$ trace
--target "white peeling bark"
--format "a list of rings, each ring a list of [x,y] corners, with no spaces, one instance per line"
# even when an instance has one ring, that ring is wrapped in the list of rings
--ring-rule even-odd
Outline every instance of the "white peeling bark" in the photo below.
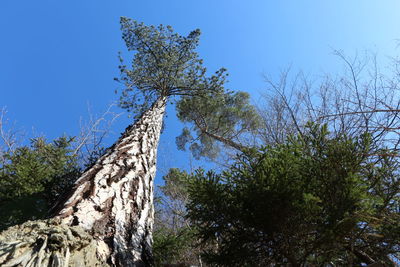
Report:
[[[128,127],[125,132],[113,146],[90,168],[78,179],[72,191],[57,207],[56,215],[50,220],[28,222],[8,229],[0,234],[0,266],[44,267],[49,266],[57,267],[110,266],[152,266],[152,254],[151,250],[153,221],[153,183],[155,176],[157,150],[167,98],[162,98],[155,103],[150,110],[146,111],[136,123]]]
[[[151,264],[152,258],[151,248],[152,242],[152,231],[154,214],[153,205],[153,183],[155,176],[157,150],[167,98],[161,98],[133,125],[128,127],[120,139],[90,168],[78,179],[71,194],[67,198],[60,207],[57,216],[63,224],[71,226],[79,226],[91,233],[98,243],[97,253],[107,259],[108,264],[115,266],[147,266]]]

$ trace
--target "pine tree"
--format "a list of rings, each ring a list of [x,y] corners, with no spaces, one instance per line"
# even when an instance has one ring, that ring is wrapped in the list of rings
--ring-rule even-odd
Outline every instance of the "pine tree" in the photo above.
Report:
[[[124,40],[129,51],[134,51],[132,66],[127,67],[121,58],[121,78],[117,79],[124,87],[120,101],[120,106],[132,112],[137,120],[133,125],[129,126],[116,143],[91,167],[86,170],[77,181],[72,190],[56,207],[54,217],[46,221],[34,221],[10,228],[0,236],[0,265],[5,266],[147,266],[152,265],[153,185],[155,175],[157,148],[166,104],[169,99],[178,96],[198,97],[211,92],[217,93],[222,92],[226,70],[222,69],[210,77],[206,77],[206,70],[194,49],[198,46],[200,30],[193,31],[186,37],[176,34],[170,26],[148,26],[127,18],[121,18],[121,26]]]

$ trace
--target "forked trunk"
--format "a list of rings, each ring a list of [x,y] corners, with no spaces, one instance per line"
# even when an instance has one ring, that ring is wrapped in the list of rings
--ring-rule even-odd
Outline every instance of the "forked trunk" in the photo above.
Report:
[[[127,128],[125,132],[117,142],[90,168],[78,179],[71,193],[59,207],[56,216],[50,221],[26,224],[11,228],[0,235],[0,266],[40,266],[149,266],[152,262],[151,244],[152,240],[153,214],[153,183],[155,175],[157,150],[166,102],[166,98],[161,98],[133,125]],[[82,254],[82,248],[76,249],[83,239],[88,240],[86,245],[81,245],[87,250],[84,257],[79,258],[78,253]],[[55,239],[61,239],[59,248],[53,244]],[[32,236],[25,238],[23,232],[29,232]],[[55,231],[60,237],[55,238]],[[94,261],[89,264],[88,260]]]

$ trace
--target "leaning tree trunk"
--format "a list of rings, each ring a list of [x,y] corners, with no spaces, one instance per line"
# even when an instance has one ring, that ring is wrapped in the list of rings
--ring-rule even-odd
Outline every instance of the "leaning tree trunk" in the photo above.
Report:
[[[0,235],[0,266],[148,266],[152,264],[152,254],[151,250],[153,219],[153,182],[155,177],[157,148],[167,99],[161,98],[134,124],[126,129],[125,133],[119,139],[101,158],[78,179],[72,191],[58,207],[56,215],[51,220],[30,222],[10,228]]]

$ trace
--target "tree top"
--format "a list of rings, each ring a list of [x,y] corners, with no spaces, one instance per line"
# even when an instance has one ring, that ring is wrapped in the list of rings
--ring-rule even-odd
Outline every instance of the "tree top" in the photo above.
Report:
[[[134,52],[130,66],[125,65],[120,55],[120,67],[121,76],[118,80],[123,84],[124,88],[120,100],[120,106],[135,113],[139,113],[149,108],[154,101],[161,97],[178,96],[193,96],[202,94],[205,91],[214,91],[220,89],[224,85],[226,74],[223,68],[210,77],[206,77],[206,68],[202,65],[203,61],[199,58],[198,54],[195,50],[199,44],[200,30],[198,29],[192,31],[186,36],[182,36],[174,32],[173,27],[164,25],[154,26],[148,26],[126,17],[121,17],[121,22],[122,37],[126,44],[128,50]]]

